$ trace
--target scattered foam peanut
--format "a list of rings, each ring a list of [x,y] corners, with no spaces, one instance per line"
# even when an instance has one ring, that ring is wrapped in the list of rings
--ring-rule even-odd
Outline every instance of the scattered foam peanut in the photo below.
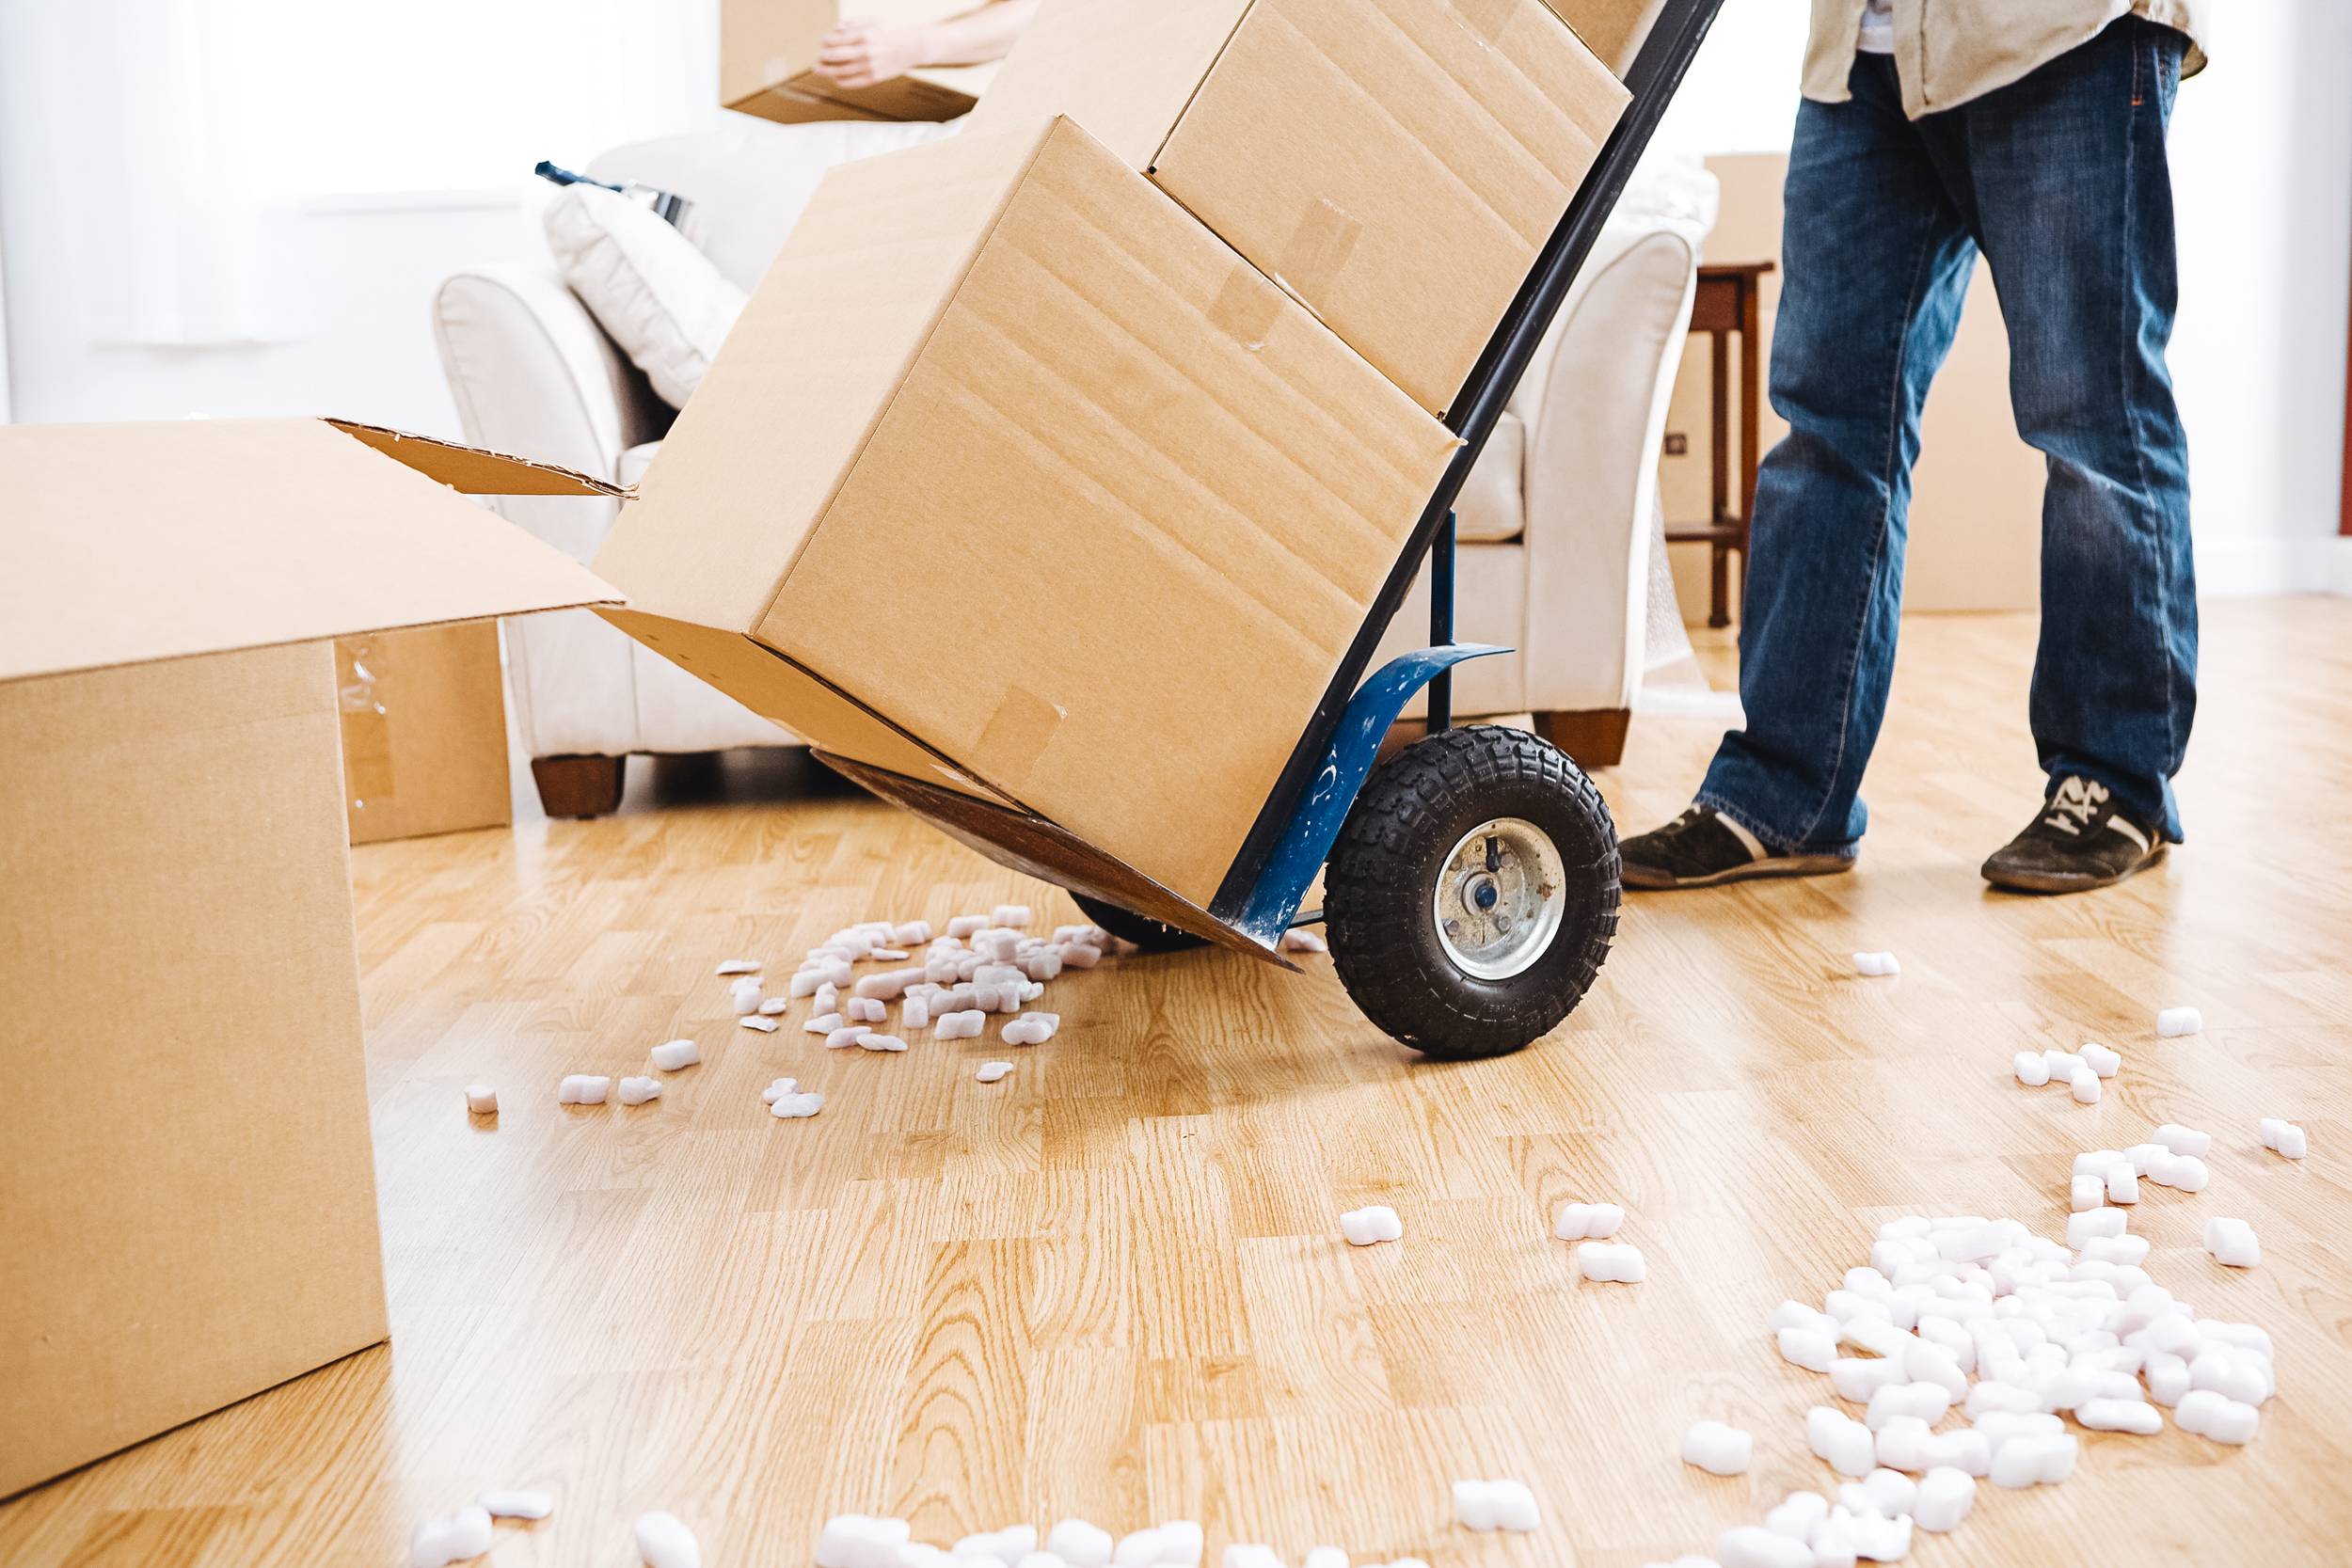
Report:
[[[993,1084],[1009,1075],[1013,1069],[1013,1063],[1007,1061],[991,1061],[982,1064],[975,1074],[978,1083]]]
[[[1057,1013],[1025,1012],[1004,1023],[1000,1034],[1005,1042],[1013,1045],[1035,1045],[1043,1043],[1054,1036],[1058,1027],[1059,1017]]]
[[[648,1076],[631,1076],[621,1078],[618,1087],[618,1097],[621,1104],[628,1106],[640,1105],[661,1096],[663,1086],[660,1081]]]
[[[702,1559],[697,1539],[682,1522],[669,1513],[658,1512],[640,1514],[631,1528],[638,1554],[647,1568],[701,1568]]]
[[[829,982],[818,988],[811,999],[812,1010],[820,1013],[836,1011],[840,1000],[837,987]]]
[[[930,1003],[927,996],[909,996],[901,1005],[901,1027],[911,1032],[927,1027],[930,1022]]]
[[[1903,1382],[1885,1385],[1872,1394],[1866,1406],[1865,1424],[1875,1432],[1898,1418],[1912,1417],[1931,1426],[1947,1413],[1952,1401],[1948,1391],[1938,1384]]]
[[[612,1079],[607,1076],[574,1074],[565,1076],[559,1085],[559,1104],[598,1105],[604,1101],[611,1086]]]
[[[879,1053],[898,1053],[908,1050],[908,1043],[903,1037],[875,1034],[869,1031],[859,1038],[858,1045],[866,1051]]]
[[[2021,1085],[2031,1087],[2043,1086],[2050,1082],[2050,1069],[2042,1056],[2039,1052],[2022,1051],[2015,1053],[2012,1059],[2013,1075]]]
[[[1854,972],[1863,976],[1878,977],[1892,976],[1899,974],[1899,962],[1891,952],[1857,952],[1851,956]]]
[[[1724,1530],[1715,1543],[1715,1561],[1723,1568],[1815,1568],[1817,1560],[1813,1547],[1804,1539],[1795,1539],[1758,1526],[1739,1526]]]
[[[1494,1530],[1522,1533],[1534,1531],[1540,1525],[1540,1513],[1531,1490],[1522,1482],[1508,1479],[1455,1481],[1452,1492],[1457,1521],[1470,1530]]]
[[[898,1000],[908,985],[923,981],[926,977],[924,971],[914,969],[900,969],[871,974],[858,978],[853,989],[855,997],[884,1001]]]
[[[2094,1399],[2080,1402],[2073,1412],[2075,1420],[2088,1430],[2129,1433],[2145,1435],[2154,1434],[2163,1429],[2162,1416],[2153,1404],[2136,1399]]]
[[[2152,1141],[2177,1154],[2201,1157],[2209,1151],[2213,1140],[2211,1134],[2177,1124],[2168,1123],[2157,1128],[2152,1135]]]
[[[933,941],[934,929],[928,921],[917,920],[898,925],[891,928],[890,940],[900,946],[913,947],[922,945]]]
[[[554,1504],[553,1494],[542,1491],[516,1490],[485,1490],[477,1495],[476,1503],[492,1516],[537,1520],[545,1518],[551,1513]]]
[[[2089,1066],[2078,1053],[2050,1049],[2043,1052],[2043,1059],[2051,1073],[2053,1079],[2062,1082],[2069,1079],[2074,1072]]]
[[[798,1091],[797,1080],[789,1077],[778,1077],[763,1091],[761,1097],[764,1102],[771,1104],[785,1096]]]
[[[1988,1478],[1995,1485],[2012,1489],[2063,1482],[2070,1476],[2080,1448],[2077,1439],[2070,1434],[2052,1436],[2021,1436],[2000,1446],[1994,1453]]]
[[[1343,1238],[1352,1245],[1360,1247],[1402,1239],[1401,1221],[1392,1208],[1375,1205],[1346,1212],[1339,1217]]]
[[[1836,1341],[1834,1336],[1792,1324],[1776,1331],[1777,1349],[1783,1359],[1803,1369],[1818,1372],[1828,1372],[1836,1359]]]
[[[1874,1513],[1889,1518],[1911,1512],[1917,1494],[1917,1482],[1900,1471],[1882,1467],[1872,1471],[1861,1481],[1843,1483],[1838,1489],[1840,1503],[1853,1513]]]
[[[2093,1211],[2104,1205],[2106,1197],[2106,1184],[2101,1178],[2094,1176],[2082,1176],[2070,1179],[2070,1209],[2075,1212]]]
[[[2134,1265],[2143,1262],[2151,1248],[2148,1238],[2126,1233],[2111,1237],[2094,1237],[2088,1239],[2082,1250],[2084,1259],[2094,1261]]]
[[[489,1550],[493,1532],[489,1513],[477,1503],[461,1509],[448,1516],[424,1520],[412,1532],[409,1558],[411,1568],[443,1568],[447,1564],[481,1557]]]
[[[1587,1241],[1579,1243],[1574,1250],[1575,1265],[1580,1275],[1588,1281],[1613,1283],[1640,1283],[1646,1277],[1645,1261],[1639,1249],[1629,1244]]]
[[[2261,1118],[2259,1129],[2263,1146],[2285,1158],[2298,1161],[2307,1157],[2308,1142],[2304,1128],[2283,1118]],[[2190,1153],[2201,1153],[2201,1149],[2185,1151]]]
[[[2217,1216],[2208,1220],[2203,1231],[2203,1245],[2217,1261],[2226,1266],[2243,1269],[2255,1267],[2261,1261],[2258,1237],[2248,1222],[2237,1218]]]
[[[908,952],[898,949],[877,946],[869,956],[873,961],[897,963],[904,961],[909,956]]]
[[[2178,1037],[2201,1033],[2202,1023],[2201,1012],[2196,1007],[2182,1006],[2161,1009],[2157,1015],[2155,1032],[2161,1037]]]
[[[842,1513],[825,1521],[813,1557],[818,1568],[868,1568],[869,1564],[896,1561],[902,1548],[910,1544],[911,1528],[905,1520]],[[1027,1538],[1030,1549],[1035,1546],[1035,1533],[1032,1528]]]
[[[1880,1388],[1905,1381],[1902,1363],[1895,1358],[1875,1356],[1869,1358],[1841,1357],[1834,1361],[1828,1370],[1833,1388],[1838,1397],[1851,1402],[1867,1404]]]
[[[797,999],[813,995],[824,985],[836,982],[832,981],[829,962],[798,970],[788,979],[787,995],[790,999]]]
[[[1351,1568],[1349,1555],[1342,1548],[1328,1544],[1311,1547],[1302,1561],[1302,1568]]]
[[[2103,1208],[2070,1215],[2066,1228],[2066,1242],[2068,1246],[2078,1251],[2092,1238],[2120,1236],[2125,1233],[2129,1217],[2119,1209]]]
[[[824,1095],[814,1092],[793,1092],[778,1096],[771,1104],[771,1116],[779,1118],[804,1118],[816,1116],[824,1104]]]
[[[1726,1477],[1741,1474],[1749,1467],[1753,1455],[1752,1434],[1714,1419],[1702,1419],[1687,1429],[1681,1441],[1682,1461],[1714,1475]]]
[[[1841,1474],[1856,1478],[1866,1475],[1876,1466],[1875,1441],[1871,1429],[1828,1406],[1813,1406],[1806,1412],[1805,1428],[1809,1449]]]
[[[738,1026],[764,1033],[776,1033],[780,1026],[779,1020],[773,1017],[755,1013],[737,1018]]]
[[[932,1028],[934,1037],[940,1039],[977,1037],[985,1026],[986,1013],[977,1009],[940,1013],[934,1017]]]
[[[2098,1077],[2105,1079],[2113,1078],[2120,1072],[2122,1058],[2119,1053],[2098,1042],[2087,1042],[2079,1048],[2078,1054]]]
[[[653,1048],[649,1053],[651,1065],[660,1071],[675,1071],[700,1062],[698,1046],[692,1039],[681,1038],[665,1042]]]
[[[716,967],[715,974],[722,977],[728,977],[759,974],[762,966],[758,960],[744,958],[733,958],[722,962]]]
[[[1072,942],[1060,945],[1059,951],[1064,968],[1078,970],[1089,970],[1098,964],[1103,955],[1103,950],[1091,942]]]
[[[2146,1179],[2158,1184],[2181,1191],[2193,1193],[2202,1191],[2210,1181],[2210,1171],[2204,1163],[2195,1156],[2170,1155],[2146,1173]]]
[[[2130,1160],[2120,1160],[2109,1164],[2104,1184],[2106,1200],[2111,1204],[2122,1206],[2135,1205],[2138,1200],[2138,1177],[2136,1165]]]
[[[496,1115],[498,1111],[497,1092],[494,1086],[485,1084],[474,1084],[466,1087],[465,1094],[469,1115]]]
[[[974,933],[970,939],[972,952],[978,961],[986,963],[1010,963],[1019,953],[1020,936],[1016,930],[993,927]]]
[[[827,1049],[837,1050],[856,1045],[866,1035],[871,1032],[869,1026],[861,1023],[846,1025],[827,1033],[824,1042]]]
[[[961,941],[987,927],[991,923],[987,916],[978,914],[969,914],[953,917],[946,927],[946,936]]]
[[[2241,1445],[2250,1441],[2259,1427],[2260,1411],[2250,1403],[2233,1400],[2215,1390],[2196,1389],[2182,1396],[2175,1409],[2174,1422],[2182,1430],[2223,1444]]]
[[[1963,1523],[1975,1501],[1977,1487],[1976,1479],[1961,1469],[1941,1466],[1931,1469],[1920,1480],[1911,1512],[1916,1528],[1933,1533],[1948,1533]]]
[[[879,999],[864,995],[853,995],[845,1002],[845,1011],[848,1022],[876,1023],[885,1021],[887,1010],[885,1004]]]
[[[1025,928],[1034,917],[1031,908],[1025,905],[1005,904],[994,907],[990,917],[990,925],[1014,930]],[[1072,1568],[1082,1568],[1082,1565],[1073,1564]]]
[[[1114,1547],[1114,1540],[1110,1533],[1082,1519],[1069,1518],[1057,1523],[1048,1534],[1043,1551],[1058,1558],[1070,1568],[1107,1568]]]
[[[1562,1205],[1555,1214],[1554,1235],[1557,1239],[1572,1241],[1585,1240],[1599,1241],[1613,1236],[1624,1221],[1625,1210],[1617,1204],[1571,1202]]]
[[[2068,1085],[2072,1098],[2078,1103],[2090,1104],[2098,1103],[2101,1098],[2101,1079],[2089,1066],[2085,1065],[2074,1069],[2069,1076]]]
[[[1292,927],[1285,930],[1280,941],[1280,949],[1291,952],[1324,953],[1328,951],[1328,944],[1325,936],[1305,927]]]
[[[845,1026],[847,1020],[839,1010],[814,1015],[803,1024],[803,1032],[820,1035],[828,1035]]]
[[[755,1012],[763,999],[763,987],[757,976],[745,976],[735,981],[730,989],[730,998],[734,1012],[742,1015]],[[809,989],[813,992],[813,983]]]

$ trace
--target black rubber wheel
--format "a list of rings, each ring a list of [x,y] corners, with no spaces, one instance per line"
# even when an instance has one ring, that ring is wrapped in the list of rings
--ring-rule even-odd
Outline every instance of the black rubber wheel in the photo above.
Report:
[[[1173,952],[1206,945],[1205,938],[1092,896],[1073,892],[1073,898],[1092,922],[1147,953]]]
[[[1351,809],[1327,867],[1325,918],[1336,972],[1358,1006],[1383,1031],[1429,1057],[1469,1059],[1514,1053],[1547,1033],[1579,1005],[1605,959],[1617,924],[1621,897],[1619,852],[1613,819],[1594,784],[1564,752],[1533,734],[1499,725],[1455,728],[1414,743],[1375,771]]]

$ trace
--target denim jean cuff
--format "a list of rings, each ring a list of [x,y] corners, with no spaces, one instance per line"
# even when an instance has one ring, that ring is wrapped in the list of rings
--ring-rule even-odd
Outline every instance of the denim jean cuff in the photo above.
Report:
[[[1694,798],[1694,804],[1709,808],[1743,827],[1775,854],[1799,853],[1853,859],[1858,856],[1858,842],[1851,841],[1823,845],[1810,845],[1792,840],[1768,828],[1752,814],[1722,795],[1703,789]]]

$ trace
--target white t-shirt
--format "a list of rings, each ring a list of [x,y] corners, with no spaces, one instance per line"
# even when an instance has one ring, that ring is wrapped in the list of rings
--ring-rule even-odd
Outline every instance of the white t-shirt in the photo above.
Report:
[[[1857,40],[1857,50],[1867,53],[1889,54],[1893,52],[1892,22],[1893,0],[1868,0],[1860,23]]]

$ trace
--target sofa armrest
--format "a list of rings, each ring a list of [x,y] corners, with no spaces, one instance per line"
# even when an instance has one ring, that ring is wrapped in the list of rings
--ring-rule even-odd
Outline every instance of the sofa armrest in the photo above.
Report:
[[[1644,674],[1652,514],[1656,501],[1660,445],[1695,293],[1697,253],[1693,236],[1677,226],[1612,224],[1585,267],[1576,296],[1558,318],[1513,403],[1525,423],[1526,701],[1536,711],[1629,708]]]

